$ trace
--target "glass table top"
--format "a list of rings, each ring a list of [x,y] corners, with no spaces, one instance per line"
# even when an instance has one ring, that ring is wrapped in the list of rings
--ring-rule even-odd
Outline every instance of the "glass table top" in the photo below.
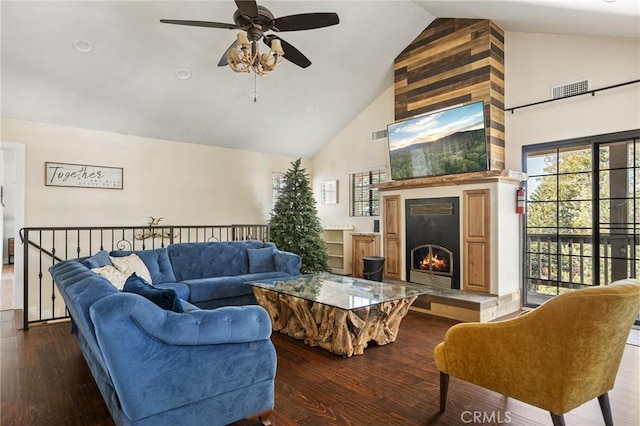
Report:
[[[281,278],[268,279],[248,282],[246,284],[265,289],[346,310],[355,309],[428,293],[428,287],[417,284],[405,283],[387,283],[324,273],[322,274],[312,274]]]

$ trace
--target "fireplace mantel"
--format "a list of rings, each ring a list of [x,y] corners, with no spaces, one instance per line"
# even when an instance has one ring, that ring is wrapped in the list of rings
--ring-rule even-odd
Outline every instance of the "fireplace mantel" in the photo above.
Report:
[[[384,182],[374,186],[380,191],[385,191],[446,186],[455,185],[464,185],[481,183],[502,182],[518,185],[527,178],[526,173],[508,170],[491,170],[487,171],[448,175]]]

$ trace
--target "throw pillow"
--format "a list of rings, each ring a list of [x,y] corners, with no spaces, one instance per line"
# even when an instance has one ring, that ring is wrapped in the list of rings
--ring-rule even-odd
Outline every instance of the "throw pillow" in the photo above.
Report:
[[[128,277],[113,266],[109,265],[105,266],[91,269],[94,273],[98,274],[103,277],[110,281],[118,290],[122,290],[125,282]]]
[[[103,250],[90,257],[87,257],[80,262],[88,268],[92,269],[110,265],[112,264],[109,257],[107,251]]]
[[[248,256],[249,260],[249,273],[271,272],[275,270],[275,266],[273,257],[274,253],[273,248],[267,247],[268,248],[256,249],[247,249]]]
[[[131,276],[134,273],[143,278],[148,282],[151,283],[152,281],[149,270],[144,263],[136,253],[123,257],[114,257],[110,256],[111,261],[114,266],[127,277]]]
[[[182,304],[176,292],[172,289],[159,289],[154,287],[141,277],[134,273],[126,280],[123,289],[124,292],[130,292],[138,294],[148,299],[163,309],[180,313],[184,312]]]

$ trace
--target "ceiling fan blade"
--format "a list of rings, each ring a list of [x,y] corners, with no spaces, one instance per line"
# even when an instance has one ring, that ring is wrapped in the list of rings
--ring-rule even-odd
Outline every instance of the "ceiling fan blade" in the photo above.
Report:
[[[228,56],[231,49],[236,48],[237,44],[237,40],[235,40],[229,47],[225,52],[221,58],[218,64],[218,66],[224,66],[228,65]]]
[[[217,28],[226,29],[236,29],[240,28],[237,25],[233,24],[203,21],[183,20],[160,19],[160,23],[164,23],[182,25],[190,26],[203,27]]]
[[[293,31],[315,29],[335,25],[339,23],[339,16],[335,13],[307,13],[305,14],[299,14],[286,16],[275,19],[274,31]]]
[[[311,61],[303,54],[296,48],[281,38],[274,35],[265,35],[263,38],[264,43],[271,48],[271,41],[274,39],[279,39],[281,43],[282,48],[284,52],[284,58],[293,63],[303,68],[306,68],[311,65]]]
[[[241,14],[250,18],[255,18],[259,16],[257,4],[255,0],[234,0]]]

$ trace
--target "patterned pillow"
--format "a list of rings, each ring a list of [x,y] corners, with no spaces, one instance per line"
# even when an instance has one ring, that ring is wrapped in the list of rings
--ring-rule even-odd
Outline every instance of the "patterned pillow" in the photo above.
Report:
[[[80,262],[90,269],[111,265],[108,253],[103,250],[92,256],[88,257]]]
[[[114,257],[110,256],[111,261],[114,267],[116,268],[127,277],[131,276],[134,272],[148,282],[152,284],[150,273],[148,269],[144,263],[136,253],[123,257]]]
[[[113,266],[107,265],[109,266],[105,266],[91,269],[94,273],[98,274],[103,277],[110,281],[118,290],[122,290],[124,286],[127,276],[121,272]]]

